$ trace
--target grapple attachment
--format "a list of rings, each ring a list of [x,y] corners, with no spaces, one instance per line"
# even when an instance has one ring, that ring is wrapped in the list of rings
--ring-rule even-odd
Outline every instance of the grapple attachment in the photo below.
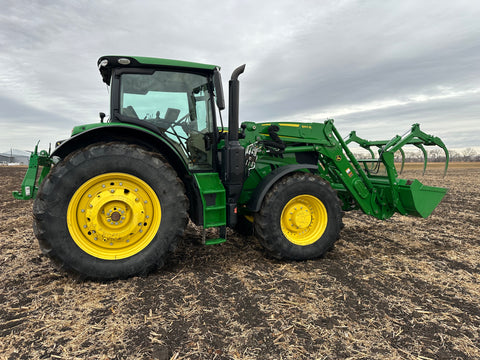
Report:
[[[383,154],[387,152],[391,153],[400,152],[402,159],[400,173],[403,171],[405,159],[405,153],[403,149],[404,145],[413,145],[422,151],[424,158],[424,164],[423,171],[425,174],[428,159],[427,156],[427,152],[424,146],[437,146],[443,149],[445,153],[445,165],[444,176],[445,176],[448,168],[449,160],[449,153],[447,147],[440,138],[427,134],[420,130],[420,124],[413,124],[410,130],[403,135],[402,136],[398,135],[389,140],[384,140],[370,141],[357,136],[356,132],[352,131],[349,136],[345,141],[346,145],[353,142],[356,143],[361,147],[369,151],[371,158],[364,161],[365,162],[370,162],[375,159],[379,161]],[[377,159],[371,147],[377,147],[379,155]]]
[[[397,135],[389,140],[370,141],[357,136],[354,130],[345,140],[339,139],[350,161],[354,166],[362,182],[369,191],[370,195],[364,195],[366,201],[354,196],[356,201],[362,210],[379,218],[388,218],[395,212],[402,214],[423,217],[428,217],[440,202],[446,193],[448,189],[423,185],[419,180],[413,180],[399,179],[394,160],[395,152],[400,152],[402,160],[400,172],[404,170],[405,154],[403,149],[404,145],[412,145],[420,149],[424,156],[424,173],[427,165],[427,152],[424,146],[438,146],[444,150],[446,158],[444,176],[447,170],[449,161],[449,152],[442,140],[437,137],[427,134],[420,130],[419,124],[413,124],[410,130],[401,136]],[[346,145],[353,142],[370,152],[371,158],[365,159],[356,159],[348,149]],[[377,158],[372,148],[378,148]],[[379,172],[381,166],[385,171]]]

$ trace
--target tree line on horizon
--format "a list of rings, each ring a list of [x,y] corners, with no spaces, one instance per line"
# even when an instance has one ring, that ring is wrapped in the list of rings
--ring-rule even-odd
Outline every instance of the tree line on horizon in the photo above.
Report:
[[[454,162],[480,162],[480,155],[474,148],[470,148],[470,147],[463,150],[449,150],[449,161]],[[444,151],[439,148],[435,148],[427,151],[427,157],[428,161],[433,162],[445,162],[446,157]],[[405,151],[405,162],[424,162],[424,156],[420,149],[412,151]],[[367,156],[364,152],[360,153],[354,152],[354,156],[358,159],[362,159],[369,158],[369,153]],[[395,153],[395,162],[402,162],[402,156],[400,152]],[[375,158],[378,158],[378,154],[376,154]]]

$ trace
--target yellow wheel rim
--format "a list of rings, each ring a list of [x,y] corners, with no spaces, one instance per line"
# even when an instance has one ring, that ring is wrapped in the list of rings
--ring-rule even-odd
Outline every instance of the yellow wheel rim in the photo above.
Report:
[[[281,228],[284,235],[288,240],[294,244],[302,246],[310,245],[316,242],[323,234],[327,226],[328,220],[327,211],[323,203],[316,197],[309,195],[300,195],[291,199],[285,206],[281,215]]]
[[[250,215],[244,215],[245,219],[251,223],[255,222],[254,221],[254,217]]]
[[[126,258],[138,253],[152,241],[159,227],[161,219],[161,209],[159,200],[155,192],[147,183],[135,176],[123,173],[107,173],[90,179],[80,186],[70,201],[67,212],[67,222],[70,235],[78,246],[87,253],[97,258],[108,260],[114,260]]]

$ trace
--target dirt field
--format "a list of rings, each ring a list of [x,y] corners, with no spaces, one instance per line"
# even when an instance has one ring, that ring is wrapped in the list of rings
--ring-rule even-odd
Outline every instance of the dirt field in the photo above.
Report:
[[[42,255],[32,231],[31,216],[32,202],[14,201],[10,193],[19,187],[26,168],[0,167],[0,359],[345,359],[480,359],[480,163],[458,164],[453,163],[445,180],[439,167],[432,166],[422,180],[420,164],[408,167],[404,178],[418,177],[426,184],[449,187],[447,197],[427,220],[397,216],[381,222],[357,212],[347,213],[344,219],[345,227],[333,251],[322,259],[304,262],[282,262],[267,258],[256,240],[231,233],[228,243],[207,247],[198,244],[202,236],[190,225],[178,250],[166,267],[146,277],[106,283],[80,282],[54,268],[49,260]]]

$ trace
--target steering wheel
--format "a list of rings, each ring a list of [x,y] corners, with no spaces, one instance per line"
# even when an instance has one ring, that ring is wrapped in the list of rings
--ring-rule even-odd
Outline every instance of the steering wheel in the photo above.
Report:
[[[188,118],[189,120],[190,114],[187,113],[186,115],[179,119],[172,122],[171,125],[172,127],[175,126],[181,125],[182,122],[185,122],[186,125],[187,123]]]
[[[199,132],[196,130],[191,128],[189,120],[190,120],[190,115],[188,112],[186,115],[179,119],[175,121],[170,124],[170,127],[181,126],[183,130],[186,134],[189,134],[193,132]]]

